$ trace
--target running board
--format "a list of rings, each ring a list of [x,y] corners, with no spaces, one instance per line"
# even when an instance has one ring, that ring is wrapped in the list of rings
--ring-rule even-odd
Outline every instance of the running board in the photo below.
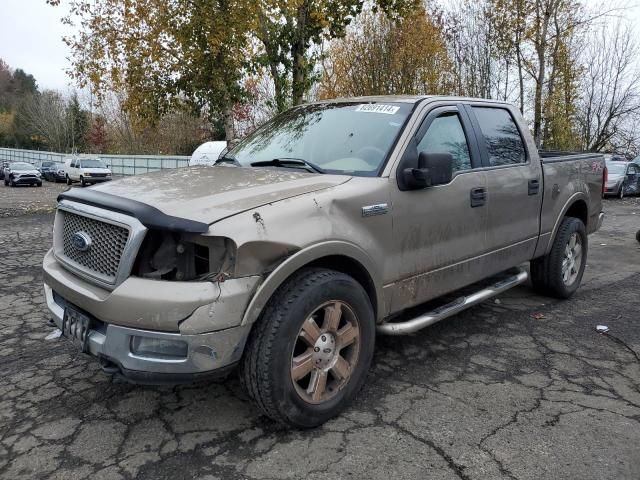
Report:
[[[396,323],[389,322],[378,325],[377,329],[378,333],[388,335],[400,335],[412,333],[429,326],[456,314],[470,307],[478,304],[507,290],[525,282],[528,278],[528,273],[520,268],[518,272],[470,295],[460,297],[451,302],[410,320]]]

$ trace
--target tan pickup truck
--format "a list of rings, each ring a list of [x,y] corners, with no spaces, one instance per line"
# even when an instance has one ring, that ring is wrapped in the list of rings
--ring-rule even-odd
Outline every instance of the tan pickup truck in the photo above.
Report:
[[[185,381],[226,373],[237,366],[249,395],[267,416],[299,428],[319,425],[344,409],[362,386],[372,359],[376,335],[412,333],[527,280],[529,276],[535,289],[566,299],[578,289],[586,263],[588,235],[600,227],[603,218],[601,198],[606,171],[602,156],[590,154],[540,156],[518,111],[509,104],[477,99],[409,96],[356,98],[326,101],[295,107],[273,119],[220,158],[215,166],[170,170],[132,177],[87,189],[70,189],[59,196],[52,248],[43,261],[47,305],[60,330],[84,352],[98,358],[105,371],[139,382]],[[422,313],[412,318],[405,310],[423,304]]]

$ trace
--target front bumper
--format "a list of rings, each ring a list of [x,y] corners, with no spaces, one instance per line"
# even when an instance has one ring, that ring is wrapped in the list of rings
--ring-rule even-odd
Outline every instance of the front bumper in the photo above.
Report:
[[[85,176],[84,179],[85,183],[91,183],[91,184],[107,182],[112,180],[112,177],[97,177]]]
[[[13,182],[17,185],[34,185],[42,182],[42,179],[37,177],[14,177]]]
[[[99,358],[104,369],[109,373],[117,373],[129,380],[138,383],[183,383],[206,377],[225,375],[240,359],[251,327],[251,325],[244,325],[208,333],[186,334],[138,329],[97,322],[97,326],[88,333],[88,353],[93,356]],[[170,358],[148,354],[143,356],[132,353],[132,337],[162,340],[178,340],[186,343],[188,348],[185,358]],[[66,301],[59,295],[54,293],[51,287],[45,283],[44,292],[47,306],[57,327],[62,329]]]

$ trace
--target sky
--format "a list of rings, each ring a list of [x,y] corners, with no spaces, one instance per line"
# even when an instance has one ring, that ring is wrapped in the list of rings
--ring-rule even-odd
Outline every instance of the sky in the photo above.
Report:
[[[69,28],[61,24],[60,18],[66,13],[68,8],[67,3],[63,0],[60,6],[54,7],[47,4],[45,0],[0,0],[0,56],[12,69],[21,68],[36,78],[39,88],[65,90],[71,83],[65,71],[69,66],[69,50],[62,40],[62,36],[69,33]]]
[[[21,68],[35,77],[40,89],[48,89],[65,90],[72,85],[65,71],[70,65],[68,60],[69,50],[62,40],[63,35],[72,33],[72,29],[61,24],[60,20],[68,10],[68,0],[62,0],[59,6],[53,7],[47,4],[45,0],[0,0],[0,57],[13,68]],[[625,15],[635,26],[638,39],[640,44],[640,0],[632,0],[626,5],[631,5]],[[592,2],[600,4],[602,0],[584,0],[587,5]]]

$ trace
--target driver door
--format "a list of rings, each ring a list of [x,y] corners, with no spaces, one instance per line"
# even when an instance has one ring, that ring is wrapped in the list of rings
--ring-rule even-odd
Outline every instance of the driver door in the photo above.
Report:
[[[482,255],[486,250],[486,232],[488,217],[486,201],[486,180],[476,142],[471,140],[474,134],[468,117],[463,108],[454,105],[437,108],[428,112],[412,141],[416,141],[418,153],[450,153],[454,160],[452,181],[448,184],[429,187],[419,190],[401,191],[396,184],[391,193],[393,210],[393,232],[395,255],[391,260],[392,277],[397,279],[392,285],[391,300],[391,311],[395,312],[426,301],[474,282],[484,277]]]

